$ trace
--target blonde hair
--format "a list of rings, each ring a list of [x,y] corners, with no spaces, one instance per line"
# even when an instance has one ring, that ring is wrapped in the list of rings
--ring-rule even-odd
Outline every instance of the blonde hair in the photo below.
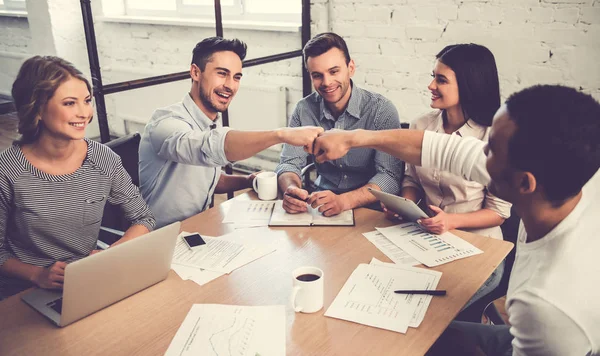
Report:
[[[53,96],[56,90],[59,86],[70,78],[75,78],[83,81],[86,85],[91,96],[92,90],[89,82],[83,75],[73,64],[61,58],[53,56],[35,56],[26,60],[22,65],[12,87],[12,94],[19,119],[18,130],[22,137],[15,142],[22,144],[35,142],[39,138],[40,132],[40,121],[41,115],[47,103]]]

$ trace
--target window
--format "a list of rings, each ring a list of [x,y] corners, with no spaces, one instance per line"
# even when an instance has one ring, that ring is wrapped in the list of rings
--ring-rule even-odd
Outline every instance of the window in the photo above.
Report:
[[[19,11],[26,11],[26,4],[25,0],[0,0],[0,10]]]
[[[221,6],[223,21],[232,20],[262,21],[277,22],[301,22],[301,0],[221,0]],[[127,15],[138,16],[149,16],[214,19],[214,0],[125,0],[125,11]]]

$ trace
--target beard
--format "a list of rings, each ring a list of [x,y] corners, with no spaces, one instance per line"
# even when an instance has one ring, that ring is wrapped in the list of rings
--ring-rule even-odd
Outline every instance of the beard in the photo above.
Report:
[[[209,110],[220,113],[225,111],[228,108],[228,104],[224,104],[216,103],[211,100],[211,93],[203,91],[203,87],[200,87],[198,91],[199,97],[203,105]]]

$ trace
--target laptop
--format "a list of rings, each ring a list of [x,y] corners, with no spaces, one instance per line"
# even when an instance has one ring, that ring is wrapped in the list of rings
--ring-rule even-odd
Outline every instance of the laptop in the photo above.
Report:
[[[23,300],[58,326],[63,327],[159,282],[166,278],[170,269],[176,241],[180,228],[181,223],[177,222],[116,246],[69,264],[65,267],[65,277],[62,291],[42,289],[36,289],[22,296]]]
[[[409,221],[414,222],[422,218],[428,218],[430,217],[411,200],[374,189],[368,188],[369,192],[385,205],[387,209],[392,211],[398,214],[405,219]]]

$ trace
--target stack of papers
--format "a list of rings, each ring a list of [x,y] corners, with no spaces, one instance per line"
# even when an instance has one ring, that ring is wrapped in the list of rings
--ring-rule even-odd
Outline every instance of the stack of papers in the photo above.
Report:
[[[236,232],[231,233],[218,238],[202,236],[206,244],[190,250],[181,237],[186,236],[192,233],[182,232],[179,236],[176,245],[173,257],[171,268],[184,280],[188,279],[202,285],[224,274],[229,274],[234,270],[242,266],[276,250],[272,245],[240,243]]]
[[[232,205],[224,217],[223,223],[232,224],[233,229],[267,226],[271,217],[275,203],[274,201],[239,201]]]
[[[439,235],[431,234],[415,223],[412,222],[384,228],[376,228],[380,233],[402,250],[410,255],[420,262],[429,267],[433,267],[459,259],[483,253],[484,252],[457,236],[449,232]]]
[[[276,356],[285,355],[286,341],[285,306],[244,306],[209,304],[195,304],[191,308],[172,341],[164,356],[206,355],[225,356],[256,356]]]
[[[348,279],[326,312],[325,316],[341,319],[388,330],[405,333],[409,327],[418,327],[424,319],[428,307],[432,298],[430,295],[404,294],[394,294],[395,290],[409,289],[414,290],[431,290],[436,288],[442,274],[441,272],[386,263],[373,259],[370,264],[360,264]]]

